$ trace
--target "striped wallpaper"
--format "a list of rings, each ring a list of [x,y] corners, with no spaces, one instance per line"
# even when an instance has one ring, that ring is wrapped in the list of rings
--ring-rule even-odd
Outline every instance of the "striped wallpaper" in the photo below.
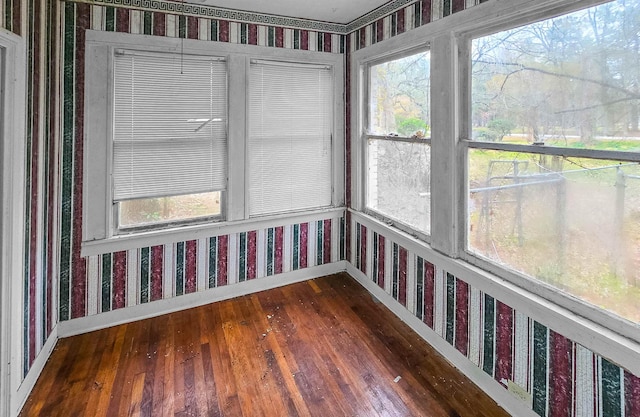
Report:
[[[538,415],[548,417],[640,417],[640,377],[630,373],[599,355],[576,343],[487,294],[471,286],[461,277],[455,277],[421,254],[412,253],[384,235],[384,231],[372,230],[354,220],[354,246],[359,249],[353,256],[352,263],[425,324],[482,370],[506,387],[509,380],[525,389],[531,396],[531,407]]]
[[[87,316],[218,287],[272,276],[300,269],[336,262],[343,259],[338,242],[344,239],[344,218],[328,219],[219,236],[92,256],[86,258],[87,272],[87,295],[82,298],[74,298],[73,290],[62,294],[60,303],[61,315],[69,316],[69,311],[84,310]]]
[[[384,16],[379,17],[373,21],[368,21],[348,35],[350,46],[349,51],[355,51],[390,38],[426,24],[487,1],[488,0],[419,0],[397,10]]]
[[[333,219],[321,230],[314,224],[286,225],[270,230],[259,230],[242,235],[213,237],[205,241],[193,241],[84,258],[80,256],[82,218],[84,90],[84,36],[87,29],[136,33],[339,53],[344,52],[344,36],[334,33],[174,14],[159,10],[139,10],[87,3],[40,0],[0,0],[0,26],[26,37],[28,48],[28,113],[26,177],[27,181],[24,299],[23,371],[26,375],[57,322],[204,289],[335,261],[340,248],[344,249],[345,220]],[[277,252],[276,247],[299,252]],[[254,248],[259,258],[251,258]],[[276,242],[280,247],[266,242]]]
[[[118,309],[339,260],[346,256],[354,265],[486,373],[500,381],[512,379],[532,394],[531,408],[541,416],[640,416],[640,379],[605,359],[467,284],[462,277],[456,277],[384,235],[384,231],[368,230],[347,213],[346,217],[299,224],[283,224],[277,227],[81,258],[84,74],[84,30],[89,29],[138,33],[347,54],[481,2],[477,0],[423,0],[410,3],[387,15],[365,22],[347,36],[300,28],[172,14],[158,10],[117,8],[106,4],[41,0],[0,0],[0,26],[25,37],[28,46],[27,185],[24,298],[23,369],[26,375],[57,321]],[[346,129],[350,127],[349,82],[346,78]],[[350,167],[351,149],[347,139],[346,159]],[[350,190],[351,176],[347,173],[345,189]]]

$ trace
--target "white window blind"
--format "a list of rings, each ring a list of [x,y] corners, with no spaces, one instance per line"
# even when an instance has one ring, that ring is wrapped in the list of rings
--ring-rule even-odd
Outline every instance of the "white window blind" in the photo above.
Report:
[[[160,54],[119,51],[115,54],[114,77],[113,186],[114,201],[188,194],[224,190],[226,186],[227,166],[227,64],[220,58],[172,54]]]
[[[332,181],[331,156],[331,139],[333,119],[333,76],[331,68],[324,66],[280,63],[265,61],[252,61],[250,68],[248,165],[249,173],[249,212],[251,216],[331,206]]]

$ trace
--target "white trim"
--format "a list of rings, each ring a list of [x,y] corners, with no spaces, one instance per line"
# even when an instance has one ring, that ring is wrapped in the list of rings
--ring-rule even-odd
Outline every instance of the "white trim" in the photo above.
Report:
[[[17,415],[24,405],[40,376],[56,345],[59,338],[58,335],[58,326],[56,325],[52,330],[52,331],[41,350],[36,357],[28,373],[14,395],[13,401],[17,406],[15,415]]]
[[[92,316],[75,319],[59,323],[57,336],[61,338],[68,337],[110,327],[117,325],[141,320],[212,303],[287,285],[345,271],[347,267],[345,260],[333,263],[294,271],[277,275],[214,288],[198,292],[115,310]]]
[[[457,368],[468,378],[487,394],[511,415],[523,417],[539,417],[530,409],[525,404],[511,394],[501,385],[485,372],[470,361],[445,340],[428,327],[409,311],[369,279],[351,264],[347,264],[347,272],[353,277],[368,291],[420,336]]]
[[[554,303],[497,276],[461,260],[453,259],[436,251],[428,245],[399,230],[391,228],[376,219],[362,213],[352,212],[352,219],[364,225],[368,230],[375,231],[399,244],[435,265],[438,273],[444,270],[463,280],[473,287],[488,294],[531,318],[561,334],[571,340],[611,360],[636,375],[640,375],[640,344],[588,319],[574,313],[559,304]]]
[[[0,221],[2,231],[0,270],[0,415],[12,416],[17,414],[19,407],[17,391],[22,381],[22,291],[24,252],[25,155],[26,97],[26,65],[25,44],[23,39],[0,28],[0,53],[4,52],[0,77],[5,94],[3,103],[0,107],[3,130],[0,134],[2,181],[0,188],[2,192],[0,207],[2,214]]]
[[[106,239],[83,243],[81,253],[83,257],[119,251],[172,243],[231,234],[275,227],[285,224],[292,224],[344,217],[345,209],[341,208],[326,209],[297,214],[279,215],[232,222],[225,222],[201,225],[189,225],[177,229],[152,231],[128,235],[121,235]]]

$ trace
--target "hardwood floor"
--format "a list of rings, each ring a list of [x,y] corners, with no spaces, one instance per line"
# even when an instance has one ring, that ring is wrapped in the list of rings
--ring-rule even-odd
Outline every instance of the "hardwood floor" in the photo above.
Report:
[[[463,376],[348,275],[338,274],[209,305],[60,340],[27,402],[20,416],[300,416],[509,416],[506,412]]]

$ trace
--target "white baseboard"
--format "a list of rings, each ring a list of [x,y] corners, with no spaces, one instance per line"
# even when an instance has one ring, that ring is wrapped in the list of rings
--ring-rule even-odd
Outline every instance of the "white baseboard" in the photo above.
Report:
[[[317,266],[289,272],[273,276],[261,278],[184,295],[111,311],[58,323],[58,337],[63,338],[106,328],[117,325],[162,315],[236,297],[270,289],[323,276],[346,271],[346,260],[333,263]]]
[[[36,357],[27,374],[15,393],[12,397],[12,404],[14,404],[11,411],[11,416],[17,416],[21,410],[37,381],[57,343],[58,339],[58,326],[56,325],[52,330],[52,331],[41,350]]]
[[[510,393],[494,379],[470,361],[450,344],[411,313],[359,270],[347,262],[347,272],[353,277],[375,297],[420,336],[426,341],[481,389],[485,392],[500,406],[513,416],[524,417],[540,417],[523,402]]]

